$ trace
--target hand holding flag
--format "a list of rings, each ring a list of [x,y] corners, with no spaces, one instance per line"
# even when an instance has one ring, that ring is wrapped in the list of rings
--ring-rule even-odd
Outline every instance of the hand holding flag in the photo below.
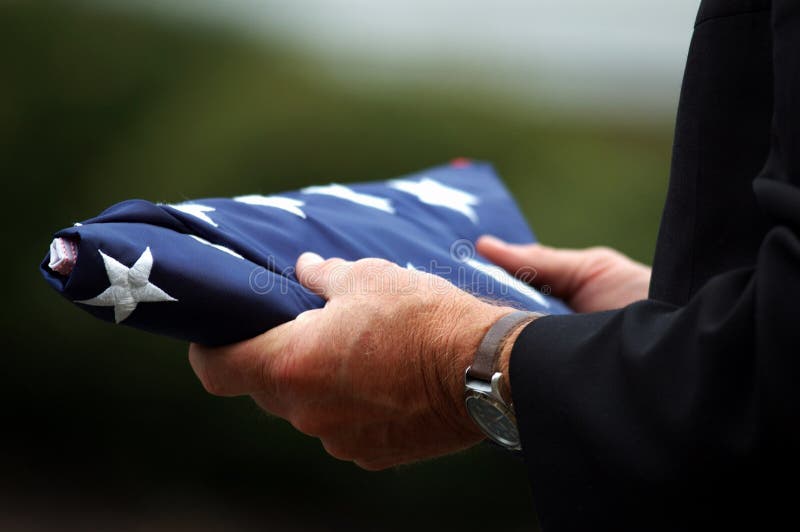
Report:
[[[484,437],[466,414],[463,401],[464,372],[484,334],[496,320],[515,309],[486,303],[434,275],[403,268],[382,259],[365,259],[353,262],[336,259],[325,260],[308,252],[297,261],[297,277],[303,285],[327,300],[323,308],[303,312],[294,319],[252,339],[231,346],[215,348],[192,343],[189,354],[192,367],[209,393],[225,396],[249,395],[264,409],[288,420],[300,431],[319,438],[329,454],[372,471],[453,452],[477,443]]]

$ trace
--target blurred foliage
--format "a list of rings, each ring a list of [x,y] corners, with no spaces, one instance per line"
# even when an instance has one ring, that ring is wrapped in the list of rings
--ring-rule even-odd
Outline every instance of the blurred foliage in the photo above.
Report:
[[[185,344],[97,322],[51,292],[36,271],[53,232],[125,198],[141,197],[156,201],[278,191],[317,182],[383,179],[463,156],[494,161],[542,240],[560,246],[612,245],[646,262],[651,257],[666,184],[670,146],[670,124],[624,125],[521,107],[514,113],[490,100],[420,88],[357,95],[327,78],[314,60],[273,43],[253,42],[226,30],[54,2],[0,3],[0,171],[7,198],[2,214],[6,247],[15,252],[2,263],[6,287],[3,307],[2,466],[0,521],[14,499],[57,514],[66,500],[72,514],[84,507],[81,530],[121,515],[133,523],[157,522],[173,510],[207,525],[214,515],[235,515],[240,528],[272,522],[275,529],[395,529],[439,527],[527,529],[533,520],[522,462],[488,448],[379,474],[367,473],[327,457],[318,442],[296,433],[283,421],[267,418],[246,400],[207,397],[188,367]]]

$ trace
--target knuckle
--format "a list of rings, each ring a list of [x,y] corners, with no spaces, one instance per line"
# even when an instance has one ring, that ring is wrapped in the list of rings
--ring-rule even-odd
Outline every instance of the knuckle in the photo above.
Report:
[[[207,362],[207,358],[202,348],[196,344],[191,344],[189,350],[189,360],[192,368],[201,384],[207,393],[217,396],[223,396],[225,393],[221,382],[215,372],[209,366]]]
[[[289,422],[299,431],[310,436],[320,436],[324,429],[324,420],[315,414],[302,411],[293,414]]]
[[[380,258],[363,258],[365,259],[360,259],[353,264],[353,269],[359,273],[382,272],[392,268],[394,264],[387,260]]]
[[[321,269],[327,270],[336,267],[340,265],[344,262],[342,258],[334,257],[333,258],[329,258],[320,263],[318,267]]]
[[[606,255],[616,253],[613,249],[607,246],[594,246],[590,247],[587,251],[589,251],[595,254],[602,255]]]
[[[324,267],[324,271],[323,276],[326,282],[328,292],[332,295],[342,295],[346,294],[352,282],[351,263],[338,258],[336,259],[329,259]]]
[[[262,392],[257,392],[250,395],[252,400],[263,412],[268,417],[278,417],[286,419],[289,411],[286,406],[281,403],[278,399]]]
[[[409,277],[405,270],[400,269],[393,263],[383,259],[375,258],[368,258],[359,260],[353,264],[352,272],[353,278],[353,286],[358,289],[361,293],[378,294],[397,293],[399,289],[406,288],[404,276]]]
[[[356,460],[354,463],[360,468],[367,471],[374,472],[381,471],[390,468],[391,464],[384,461],[370,460]]]
[[[225,387],[221,379],[219,379],[217,374],[209,369],[206,365],[202,365],[200,369],[195,369],[198,377],[202,385],[206,392],[212,395],[222,397],[228,395]]]
[[[596,246],[586,250],[591,253],[596,260],[608,261],[617,259],[621,255],[617,251],[612,248],[605,246]]]
[[[198,344],[193,342],[189,344],[188,354],[190,362],[194,363],[194,361],[200,359],[203,348]]]
[[[341,269],[344,262],[341,258],[330,258],[320,263],[308,266],[301,271],[297,276],[302,277],[304,284],[312,288],[325,286],[327,279],[337,274]]]
[[[342,444],[325,440],[322,440],[323,447],[329,455],[339,460],[346,461],[353,461],[354,456],[348,446]]]
[[[530,261],[534,261],[542,257],[546,257],[552,253],[553,249],[540,243],[536,243],[532,244],[527,244],[515,245],[512,248],[520,258]]]

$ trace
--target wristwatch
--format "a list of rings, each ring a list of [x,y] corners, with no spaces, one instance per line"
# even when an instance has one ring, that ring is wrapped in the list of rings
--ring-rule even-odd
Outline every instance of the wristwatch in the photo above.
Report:
[[[520,438],[511,398],[504,399],[503,392],[509,388],[505,386],[503,374],[495,368],[505,340],[519,327],[543,315],[535,312],[517,311],[505,316],[496,322],[485,335],[476,353],[472,364],[465,372],[465,402],[467,412],[484,434],[491,440],[501,446],[510,450],[521,450]]]

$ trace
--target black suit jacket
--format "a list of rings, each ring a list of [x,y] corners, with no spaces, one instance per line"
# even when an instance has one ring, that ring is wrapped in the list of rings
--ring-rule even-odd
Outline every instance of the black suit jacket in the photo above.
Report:
[[[671,178],[659,236],[649,300],[608,312],[542,318],[526,328],[516,342],[511,359],[511,382],[535,504],[543,530],[739,530],[750,524],[761,530],[796,510],[800,446],[800,174],[800,0],[706,0],[701,5],[687,63],[677,122]],[[795,519],[783,526],[797,527]]]

